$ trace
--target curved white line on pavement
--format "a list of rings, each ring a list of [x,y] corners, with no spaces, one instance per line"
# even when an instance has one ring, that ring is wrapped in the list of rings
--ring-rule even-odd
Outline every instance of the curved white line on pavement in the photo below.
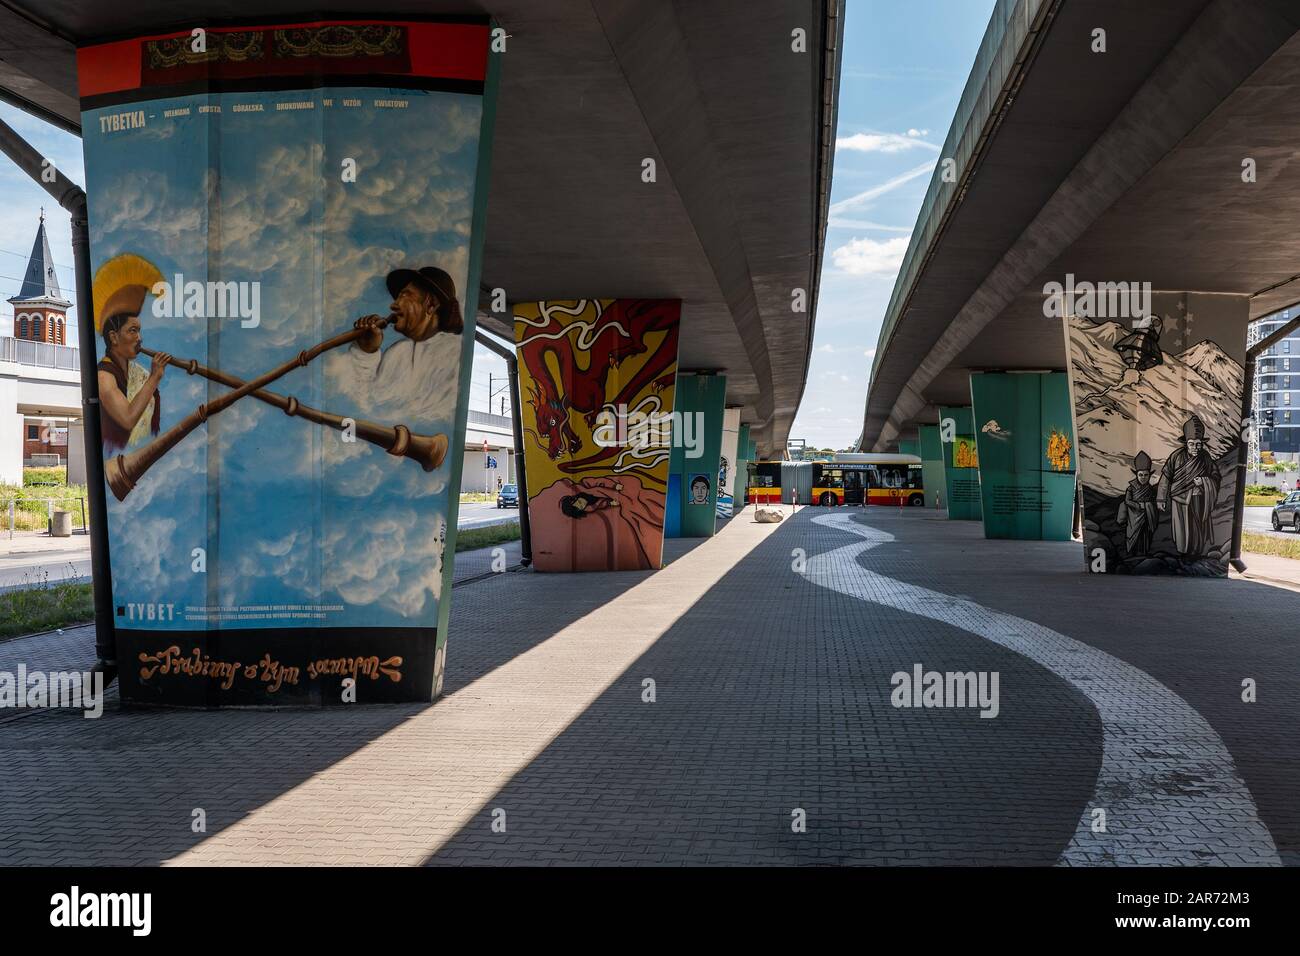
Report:
[[[865,569],[856,559],[866,551],[894,540],[894,535],[853,521],[848,514],[830,513],[812,518],[815,523],[866,539],[807,559],[806,576],[816,584],[845,595],[936,620],[975,634],[1040,664],[1081,692],[1096,708],[1103,726],[1103,753],[1093,800],[1085,809],[1072,840],[1058,860],[1058,865],[1188,865],[1281,865],[1276,847],[1226,746],[1210,725],[1181,697],[1143,671],[1096,648],[1025,619],[995,611],[974,602],[902,582]],[[1105,808],[1107,833],[1093,833],[1093,807]]]

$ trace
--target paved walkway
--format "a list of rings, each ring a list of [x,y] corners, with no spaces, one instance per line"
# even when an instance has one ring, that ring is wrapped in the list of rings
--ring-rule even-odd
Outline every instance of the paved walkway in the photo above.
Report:
[[[1105,578],[1083,574],[1078,544],[984,541],[979,525],[906,510],[829,511],[813,507],[778,525],[756,525],[745,512],[709,542],[672,542],[671,564],[658,574],[493,575],[455,588],[446,695],[437,705],[284,712],[118,712],[93,721],[58,711],[0,717],[6,784],[0,791],[0,863],[510,863],[1221,864],[1300,862],[1300,668],[1296,667],[1300,594],[1247,580]],[[985,720],[977,707],[895,707],[893,674],[922,671],[998,673],[998,716]],[[85,630],[0,644],[0,670],[88,661],[91,635]],[[1258,703],[1240,700],[1246,678],[1258,682]],[[196,807],[206,814],[206,833],[191,832]]]

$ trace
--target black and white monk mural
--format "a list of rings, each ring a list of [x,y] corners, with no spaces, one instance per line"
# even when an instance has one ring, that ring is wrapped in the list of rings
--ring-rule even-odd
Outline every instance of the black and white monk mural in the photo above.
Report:
[[[1084,511],[1085,562],[1091,571],[1111,573],[1226,576],[1230,551],[1244,370],[1246,303],[1238,297],[1156,292],[1150,319],[1108,321],[1071,315],[1065,319]]]

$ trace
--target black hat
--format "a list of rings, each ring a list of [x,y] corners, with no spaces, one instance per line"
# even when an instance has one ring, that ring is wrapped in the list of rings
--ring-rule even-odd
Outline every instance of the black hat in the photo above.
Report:
[[[417,270],[405,269],[395,269],[386,276],[386,287],[395,300],[407,283],[413,282],[436,295],[447,308],[439,310],[443,320],[441,331],[460,332],[463,328],[463,321],[453,278],[446,272],[436,267],[426,266]]]
[[[445,271],[435,267],[423,267],[417,270],[398,269],[389,273],[386,279],[387,289],[395,299],[407,284],[413,281],[436,293],[445,301],[456,300],[456,292],[453,278]]]

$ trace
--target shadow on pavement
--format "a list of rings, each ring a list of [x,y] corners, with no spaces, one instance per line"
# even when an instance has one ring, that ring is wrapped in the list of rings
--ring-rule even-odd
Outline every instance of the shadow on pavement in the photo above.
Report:
[[[498,791],[463,829],[429,857],[428,863],[683,863],[1052,864],[1071,837],[1095,782],[1102,740],[1097,715],[1081,694],[1033,663],[958,629],[822,589],[791,570],[793,548],[821,554],[849,543],[847,535],[812,524],[801,511],[749,554],[531,762]],[[1004,702],[998,720],[980,719],[976,710],[900,710],[890,706],[891,675],[916,663],[938,670],[998,670]],[[509,832],[492,834],[490,809],[507,809]],[[907,555],[905,546],[878,548],[880,562]],[[642,702],[644,678],[655,680],[656,702]],[[807,832],[792,832],[795,810],[806,812]],[[593,602],[603,598],[603,581],[585,582]],[[520,644],[543,638],[518,635]]]

